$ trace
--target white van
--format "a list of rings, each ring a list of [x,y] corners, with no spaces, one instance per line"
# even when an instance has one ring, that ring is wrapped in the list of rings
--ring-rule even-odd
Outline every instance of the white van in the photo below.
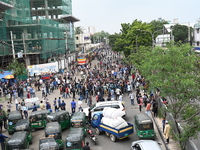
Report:
[[[89,110],[90,108],[92,115],[91,115],[92,117],[94,113],[99,112],[103,112],[103,110],[105,107],[109,107],[119,109],[123,111],[125,111],[125,109],[124,102],[122,101],[106,101],[104,102],[99,102],[93,105],[89,108],[85,108],[84,107],[83,112],[85,112],[86,116],[88,116]],[[126,112],[125,113],[126,115]]]

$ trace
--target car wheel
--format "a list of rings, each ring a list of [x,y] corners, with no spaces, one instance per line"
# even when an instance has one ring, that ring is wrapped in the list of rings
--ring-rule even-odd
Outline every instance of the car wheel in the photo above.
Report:
[[[96,130],[96,134],[100,135],[100,131],[97,127]]]
[[[116,140],[116,136],[115,136],[112,134],[110,134],[110,138],[112,142],[115,142]]]
[[[110,133],[106,132],[105,131],[106,136],[110,136]]]

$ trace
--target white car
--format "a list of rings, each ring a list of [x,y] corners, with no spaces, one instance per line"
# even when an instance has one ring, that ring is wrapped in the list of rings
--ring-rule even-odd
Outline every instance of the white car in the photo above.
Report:
[[[83,112],[85,112],[86,116],[88,116],[89,110],[90,109],[91,111],[92,116],[91,114],[92,117],[94,113],[99,112],[103,112],[103,110],[105,107],[109,107],[119,109],[123,111],[125,111],[125,109],[124,102],[122,101],[106,101],[104,102],[99,102],[93,105],[89,108],[85,108],[84,107]],[[126,115],[126,112],[125,113]]]
[[[156,141],[150,140],[140,140],[132,142],[131,146],[131,150],[162,150],[160,146]]]

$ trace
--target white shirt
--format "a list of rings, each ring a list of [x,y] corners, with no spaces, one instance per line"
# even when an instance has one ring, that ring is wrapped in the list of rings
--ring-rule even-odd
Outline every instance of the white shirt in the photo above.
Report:
[[[82,107],[82,101],[80,99],[78,102],[78,107]]]
[[[134,94],[132,93],[129,94],[130,99],[134,99]]]
[[[121,94],[119,97],[119,101],[122,101],[123,100],[123,96]]]
[[[15,99],[15,103],[18,104],[18,99]]]

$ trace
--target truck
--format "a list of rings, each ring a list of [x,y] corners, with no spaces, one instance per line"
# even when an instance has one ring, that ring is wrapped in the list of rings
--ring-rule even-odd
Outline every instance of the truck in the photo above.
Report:
[[[133,124],[129,123],[128,122],[128,126],[118,129],[112,127],[105,124],[101,123],[101,118],[102,120],[103,114],[101,113],[95,113],[93,116],[92,121],[91,119],[91,124],[92,126],[95,130],[96,134],[100,135],[101,132],[105,132],[106,136],[109,136],[111,141],[114,142],[117,140],[120,140],[128,137],[133,134],[134,130],[133,129]]]

